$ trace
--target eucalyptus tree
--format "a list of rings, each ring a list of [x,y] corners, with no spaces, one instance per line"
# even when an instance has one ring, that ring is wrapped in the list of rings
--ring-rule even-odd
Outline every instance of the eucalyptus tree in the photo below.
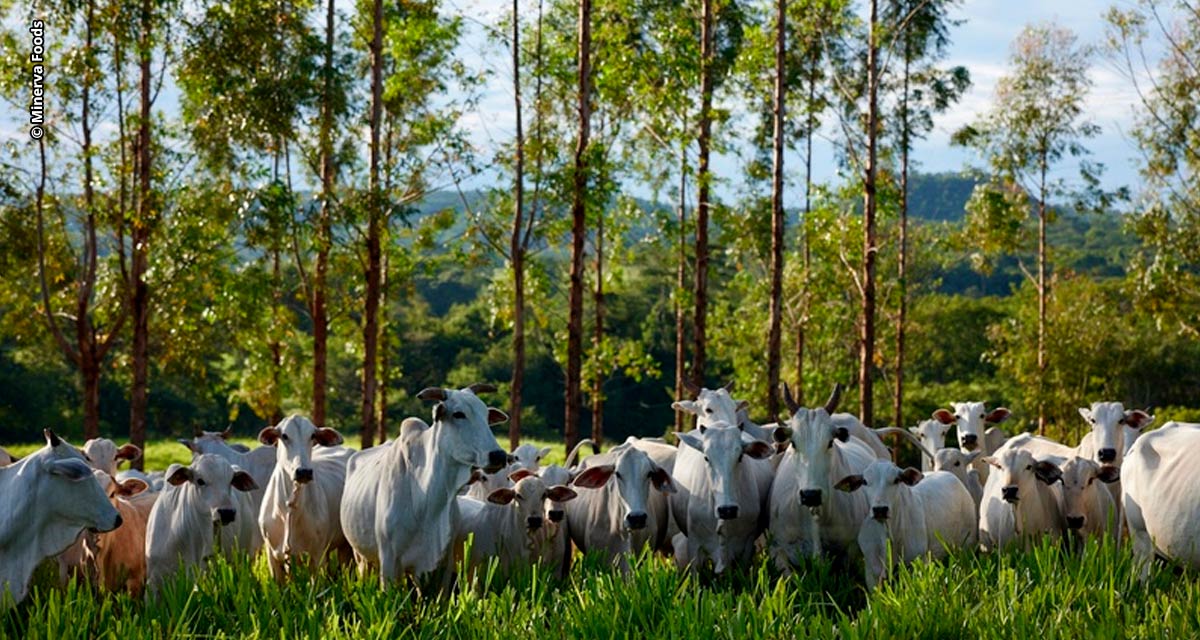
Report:
[[[571,240],[571,259],[568,301],[567,352],[565,395],[564,438],[567,449],[571,449],[577,441],[582,397],[581,388],[582,362],[584,249],[586,230],[588,163],[588,156],[591,128],[592,90],[592,75],[591,62],[592,0],[580,0],[578,8],[577,39],[577,132],[572,173]]]

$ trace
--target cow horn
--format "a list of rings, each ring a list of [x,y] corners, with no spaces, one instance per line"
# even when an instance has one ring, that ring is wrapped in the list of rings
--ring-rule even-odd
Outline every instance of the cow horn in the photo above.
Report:
[[[438,387],[430,387],[422,390],[417,394],[417,397],[422,400],[427,400],[444,401],[447,397],[445,389]]]
[[[476,394],[496,392],[498,388],[494,385],[489,383],[475,383],[468,386],[467,388]]]
[[[730,380],[721,388],[727,391],[731,391],[733,387],[735,381],[731,380]]]
[[[843,390],[841,383],[835,383],[832,393],[824,406],[826,412],[831,415],[835,412],[840,401]]]
[[[62,444],[62,440],[54,433],[52,429],[46,428],[44,430],[44,435],[47,441],[47,444],[52,447],[56,447]]]
[[[193,429],[193,437],[197,438],[203,436],[204,432],[203,428],[197,425]]]
[[[684,377],[682,381],[683,386],[686,391],[693,396],[698,396],[701,390],[697,385],[688,378]]]
[[[786,381],[781,383],[782,390],[782,394],[785,405],[791,414],[795,414],[800,408],[798,404],[794,398]]]

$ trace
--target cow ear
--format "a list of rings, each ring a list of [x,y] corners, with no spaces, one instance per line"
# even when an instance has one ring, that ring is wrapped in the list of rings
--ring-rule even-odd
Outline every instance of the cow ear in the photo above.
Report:
[[[488,410],[487,421],[489,425],[501,424],[508,421],[509,417],[505,412],[495,408],[489,407]]]
[[[909,486],[914,486],[920,482],[924,477],[921,471],[912,467],[907,467],[898,476],[898,480]]]
[[[277,442],[281,433],[277,427],[269,426],[261,430],[258,436],[258,441],[265,446],[274,446]]]
[[[148,483],[138,478],[129,478],[117,484],[117,494],[124,496],[132,496],[143,492],[149,489]]]
[[[939,409],[933,412],[932,418],[943,424],[950,425],[955,424],[956,420],[952,412],[945,409]]]
[[[516,492],[510,488],[500,488],[492,491],[487,497],[487,501],[490,503],[500,505],[506,505],[512,502],[517,496]]]
[[[319,445],[329,447],[340,445],[344,442],[342,435],[336,429],[322,427],[315,430],[313,438]]]
[[[603,487],[609,480],[615,471],[615,465],[607,464],[588,468],[581,472],[573,479],[571,484],[580,487],[593,489]]]
[[[1120,467],[1108,465],[1101,467],[1096,476],[1099,479],[1106,484],[1116,482],[1120,480]]]
[[[755,459],[761,460],[768,458],[773,454],[774,450],[768,443],[758,440],[744,444],[742,448],[743,453]]]
[[[735,408],[735,412],[743,411],[747,409],[749,405],[749,401],[745,400],[740,400],[737,404]]]
[[[866,482],[862,475],[858,474],[853,474],[843,478],[833,486],[837,489],[846,492],[853,492],[866,484]]]
[[[1147,412],[1142,410],[1128,410],[1125,413],[1122,423],[1140,431],[1154,422],[1155,417]]]
[[[549,499],[556,502],[566,502],[576,498],[578,494],[575,491],[568,487],[563,485],[556,485],[546,490],[545,498]]]
[[[1079,407],[1078,410],[1079,415],[1083,418],[1085,422],[1091,422],[1093,416],[1090,408],[1084,407]]]
[[[1037,478],[1045,484],[1050,485],[1060,480],[1062,476],[1061,468],[1049,461],[1037,461],[1034,466],[1034,471]]]
[[[1000,407],[993,410],[985,417],[984,422],[990,424],[997,424],[1006,420],[1010,417],[1011,413],[1007,408]]]
[[[680,432],[676,434],[682,444],[690,447],[698,451],[703,452],[703,442],[694,434],[687,432]]]
[[[121,460],[134,461],[141,457],[143,451],[139,447],[130,443],[127,443],[119,448],[116,454],[116,459]]]
[[[984,452],[978,449],[974,451],[966,454],[964,454],[964,460],[967,465],[971,464]]]
[[[178,443],[184,446],[194,453],[198,453],[197,452],[196,446],[193,440],[181,438],[176,440]]]
[[[680,400],[672,403],[672,408],[680,412],[687,413],[695,415],[699,415],[699,409],[697,403],[691,400]]]
[[[523,468],[515,471],[508,475],[508,479],[514,483],[518,482],[527,477],[537,476],[536,474],[528,469]]]
[[[231,483],[234,488],[239,491],[246,492],[253,491],[259,488],[256,482],[250,474],[243,470],[235,470]]]
[[[81,460],[73,458],[67,459],[55,460],[48,463],[46,468],[51,474],[60,476],[76,482],[93,477],[93,470],[85,463]]]
[[[660,467],[656,466],[650,473],[650,479],[655,488],[665,494],[676,494],[676,489],[669,473]]]
[[[1001,466],[995,457],[990,456],[983,458],[984,462],[1000,470]]]
[[[781,443],[785,443],[790,441],[793,435],[793,430],[789,427],[780,425],[776,427],[772,432],[772,436],[775,442]]]
[[[178,486],[186,482],[191,481],[194,476],[193,471],[188,467],[180,465],[168,470],[166,481],[174,486]]]
[[[233,435],[232,428],[228,427],[219,434],[222,440],[229,440]]]

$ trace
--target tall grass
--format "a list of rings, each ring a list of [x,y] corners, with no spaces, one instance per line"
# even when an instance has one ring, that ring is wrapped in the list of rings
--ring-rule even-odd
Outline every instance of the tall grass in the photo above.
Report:
[[[0,637],[27,639],[205,637],[295,638],[511,637],[520,638],[716,637],[966,638],[1197,637],[1200,633],[1200,576],[1158,566],[1144,584],[1128,551],[1107,543],[1091,543],[1080,553],[1069,553],[1048,542],[1028,552],[984,555],[964,552],[946,560],[898,568],[892,579],[870,595],[861,586],[860,567],[836,567],[819,560],[784,578],[760,560],[752,568],[729,575],[681,574],[663,557],[642,556],[625,577],[593,557],[580,558],[566,582],[557,582],[542,570],[528,570],[502,580],[490,571],[446,595],[427,590],[418,597],[408,585],[382,589],[374,576],[360,580],[352,569],[313,573],[301,570],[289,583],[271,581],[262,561],[215,559],[200,580],[179,576],[156,598],[138,602],[125,595],[97,595],[74,584],[62,590],[39,582],[26,601],[0,616]]]

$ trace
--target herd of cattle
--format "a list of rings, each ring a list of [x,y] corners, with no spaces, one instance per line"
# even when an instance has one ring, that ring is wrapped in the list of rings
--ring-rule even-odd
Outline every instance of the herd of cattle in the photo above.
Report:
[[[57,556],[61,577],[84,576],[106,590],[155,591],[177,571],[199,572],[213,554],[264,551],[274,578],[285,580],[298,563],[355,562],[361,575],[374,570],[385,584],[464,564],[472,570],[494,557],[505,571],[540,561],[565,576],[575,550],[601,554],[622,570],[645,546],[671,555],[684,570],[710,565],[716,573],[748,562],[761,550],[785,573],[813,554],[863,558],[868,586],[887,578],[890,559],[906,562],[972,546],[991,551],[1030,544],[1046,535],[1074,541],[1091,536],[1127,537],[1145,571],[1155,554],[1200,567],[1200,484],[1193,480],[1200,461],[1200,424],[1169,423],[1143,435],[1154,416],[1110,401],[1079,409],[1090,430],[1076,447],[1028,434],[1007,438],[997,425],[1010,417],[1007,409],[986,410],[980,402],[956,403],[910,429],[870,429],[849,413],[837,413],[840,385],[823,407],[801,408],[783,386],[790,418],[781,424],[755,425],[727,389],[693,389],[694,399],[675,402],[674,409],[695,415],[696,429],[678,434],[678,447],[657,438],[633,438],[607,451],[580,458],[588,440],[569,453],[565,466],[540,464],[548,450],[523,445],[510,453],[500,448],[490,428],[508,418],[476,395],[496,390],[487,384],[460,389],[425,388],[417,397],[434,403],[432,425],[414,417],[403,421],[398,439],[362,452],[344,448],[341,434],[295,415],[262,430],[255,450],[228,443],[228,433],[205,432],[182,442],[193,452],[192,462],[149,475],[116,467],[141,455],[139,448],[98,438],[77,449],[47,429],[45,447],[19,461],[0,451],[0,593],[10,605],[25,597],[35,566]],[[902,435],[922,452],[922,469],[897,467],[881,436]],[[949,429],[956,428],[957,448],[944,447]]]

